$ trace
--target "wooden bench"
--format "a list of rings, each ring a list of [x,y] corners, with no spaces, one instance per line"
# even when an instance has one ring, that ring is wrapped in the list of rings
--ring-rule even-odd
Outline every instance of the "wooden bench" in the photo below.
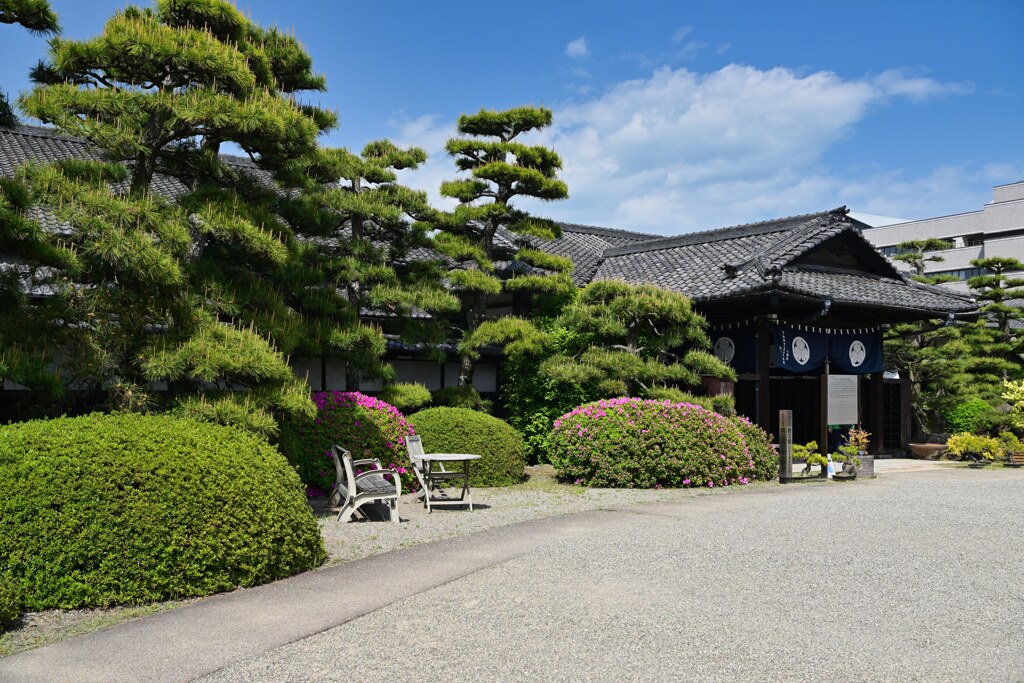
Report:
[[[1011,452],[1007,454],[1006,459],[1005,467],[1016,468],[1020,468],[1024,463],[1024,452]]]

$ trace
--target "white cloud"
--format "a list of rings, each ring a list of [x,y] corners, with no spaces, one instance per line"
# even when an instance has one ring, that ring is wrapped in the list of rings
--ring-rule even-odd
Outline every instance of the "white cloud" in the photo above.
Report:
[[[672,37],[672,42],[680,42],[688,35],[693,31],[693,27],[689,26],[682,26],[676,30]]]
[[[874,85],[886,95],[907,97],[913,101],[918,102],[934,96],[949,94],[960,95],[968,94],[973,91],[973,84],[968,82],[952,83],[942,83],[929,78],[914,75],[907,69],[891,69],[883,72],[873,79]]]
[[[585,36],[582,36],[568,43],[565,50],[566,55],[572,59],[576,59],[577,60],[586,58],[589,54],[589,48]]]
[[[555,125],[527,141],[553,146],[564,160],[563,177],[570,187],[569,201],[523,204],[527,208],[560,220],[673,234],[825,209],[844,204],[859,212],[912,218],[977,208],[987,199],[970,191],[1017,176],[999,167],[938,169],[927,177],[909,178],[893,169],[827,169],[822,160],[826,151],[847,136],[880,104],[968,92],[969,85],[944,83],[898,70],[850,80],[826,71],[804,74],[783,68],[765,70],[734,64],[708,74],[682,69],[660,68],[646,78],[617,83],[599,95],[555,107]],[[432,158],[424,168],[406,175],[402,181],[427,190],[436,202],[440,180],[455,177],[454,165],[443,151],[444,140],[454,134],[454,123],[440,122],[433,116],[398,123],[397,140],[426,147]]]
[[[827,208],[841,203],[848,184],[820,166],[825,151],[852,132],[877,104],[900,98],[913,100],[965,91],[965,87],[896,71],[859,79],[845,79],[829,71],[804,74],[783,68],[765,70],[734,64],[705,75],[685,69],[660,68],[647,78],[618,83],[596,98],[555,109],[555,128],[544,137],[562,156],[571,200],[542,207],[548,214],[566,220],[654,231],[669,234]],[[864,205],[856,209],[877,213]]]

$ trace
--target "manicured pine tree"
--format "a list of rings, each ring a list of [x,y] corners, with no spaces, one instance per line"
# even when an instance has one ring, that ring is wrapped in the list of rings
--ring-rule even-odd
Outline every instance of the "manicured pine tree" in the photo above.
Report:
[[[568,197],[567,185],[556,176],[562,161],[555,152],[542,146],[524,144],[518,138],[552,124],[552,112],[546,108],[527,106],[499,112],[482,110],[478,114],[460,116],[457,129],[460,136],[449,140],[446,148],[459,170],[471,176],[441,183],[441,194],[460,201],[455,211],[438,215],[433,223],[441,232],[434,241],[440,251],[460,264],[446,275],[462,302],[462,314],[456,326],[462,334],[459,386],[471,386],[474,362],[479,347],[484,343],[535,337],[528,323],[513,319],[499,319],[480,329],[487,320],[487,299],[505,292],[542,295],[549,300],[567,299],[576,290],[569,276],[571,261],[532,248],[532,238],[553,239],[561,233],[556,222],[535,217],[512,205],[518,197],[552,201]]]
[[[676,390],[699,387],[703,374],[735,381],[735,372],[709,352],[711,344],[706,332],[706,321],[694,311],[687,297],[649,284],[633,285],[621,280],[595,281],[581,291],[578,298],[556,321],[557,325],[573,331],[585,342],[574,354],[555,355],[541,364],[541,373],[559,380],[592,387],[604,397],[623,396],[669,397]]]
[[[397,183],[397,171],[416,168],[426,159],[426,153],[418,148],[401,149],[388,140],[369,142],[359,155],[342,149],[325,151],[336,182],[308,189],[311,199],[324,207],[330,220],[319,239],[308,240],[320,264],[321,280],[337,292],[343,292],[348,324],[326,339],[321,351],[324,355],[345,357],[347,389],[358,390],[361,377],[393,378],[392,368],[380,359],[386,348],[383,325],[407,340],[437,337],[436,324],[412,313],[450,314],[459,310],[460,301],[443,288],[439,270],[428,261],[411,257],[411,250],[428,246],[427,224],[419,221],[431,214],[425,195]],[[362,322],[363,313],[379,313],[380,324]]]
[[[1024,298],[1024,262],[1008,257],[989,257],[971,260],[971,265],[988,272],[968,279],[968,284],[975,296],[984,303],[978,309],[995,324],[1001,342],[1010,346],[1007,350],[1019,356],[1021,348],[1013,345],[1012,321],[1024,319],[1024,310],[1007,302]]]
[[[90,254],[79,285],[82,315],[96,321],[90,329],[94,362],[79,366],[96,369],[109,387],[115,407],[142,408],[152,398],[144,383],[166,379],[180,409],[217,419],[246,422],[261,431],[273,430],[271,414],[313,408],[300,384],[293,380],[285,360],[257,326],[222,280],[208,277],[221,264],[255,273],[247,293],[250,302],[263,298],[264,309],[287,330],[292,317],[276,280],[290,272],[298,245],[271,202],[248,200],[277,195],[275,186],[259,188],[259,177],[226,163],[216,155],[222,142],[236,142],[260,167],[286,178],[316,150],[316,134],[335,123],[333,114],[298,105],[288,94],[303,89],[323,89],[323,79],[312,74],[310,61],[293,38],[252,25],[231,4],[218,0],[160,0],[154,10],[129,7],[111,17],[100,36],[86,41],[53,39],[49,61],[35,70],[36,89],[20,101],[27,112],[96,143],[112,161],[127,161],[128,178],[116,178],[122,166],[60,168],[30,178],[39,203],[58,208],[75,231],[78,248]],[[193,190],[171,207],[148,192],[158,169]],[[207,401],[197,391],[248,388],[248,393],[222,393]],[[110,191],[128,185],[129,199]]]
[[[297,157],[315,152],[317,134],[337,123],[334,114],[302,106],[281,94],[325,88],[323,78],[311,74],[311,62],[294,39],[254,25],[226,0],[157,0],[155,10],[129,6],[110,17],[100,35],[89,40],[51,39],[49,59],[32,71],[37,87],[19,101],[26,112],[68,134],[87,138],[101,147],[111,160],[131,160],[131,195],[147,193],[157,168],[194,185],[189,176],[216,175],[224,170],[216,155],[222,142],[234,142],[259,163],[274,169]]]
[[[973,260],[970,264],[989,273],[967,279],[973,295],[981,302],[982,317],[974,322],[960,322],[950,325],[938,320],[898,324],[887,332],[885,346],[886,364],[910,380],[915,430],[920,433],[943,429],[943,415],[958,403],[973,397],[981,398],[997,406],[1001,401],[1000,394],[1003,379],[1020,377],[1022,372],[1021,345],[1012,331],[1010,322],[1023,316],[1020,309],[1007,302],[1024,296],[1024,280],[1009,274],[1024,269],[1024,265],[1014,259],[995,258]],[[921,281],[932,282],[926,275]],[[945,248],[947,244],[928,248]]]
[[[33,33],[42,34],[50,34],[59,33],[60,29],[58,18],[47,0],[0,0],[0,24],[19,24]],[[0,127],[11,127],[18,121],[5,94],[0,92]]]
[[[898,245],[899,251],[891,259],[908,264],[914,268],[913,280],[929,284],[940,284],[946,282],[956,281],[956,277],[948,275],[926,276],[925,269],[928,263],[940,263],[945,261],[944,257],[930,252],[949,249],[954,246],[951,241],[938,238],[930,238],[923,240],[914,240],[902,242]]]

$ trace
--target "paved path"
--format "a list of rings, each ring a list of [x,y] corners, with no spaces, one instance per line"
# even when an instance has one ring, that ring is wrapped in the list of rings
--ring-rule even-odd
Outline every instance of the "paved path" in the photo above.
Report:
[[[208,674],[211,681],[421,680],[427,676],[490,680],[908,680],[1024,681],[1024,471],[938,469],[849,484],[804,484],[532,522],[344,564],[257,589],[241,591],[1,660],[0,680],[187,680]]]

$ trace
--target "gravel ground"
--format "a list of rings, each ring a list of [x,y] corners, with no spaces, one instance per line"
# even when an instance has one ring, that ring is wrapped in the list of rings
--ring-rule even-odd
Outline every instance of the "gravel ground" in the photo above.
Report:
[[[399,503],[400,525],[376,521],[358,520],[343,524],[336,521],[336,515],[325,509],[323,500],[314,501],[314,509],[321,520],[321,530],[329,556],[328,564],[350,561],[389,551],[535,519],[572,514],[591,510],[617,508],[645,503],[680,501],[708,495],[735,495],[770,487],[778,487],[778,483],[758,483],[745,487],[731,487],[716,490],[670,489],[653,490],[595,489],[557,484],[553,468],[549,466],[527,467],[529,479],[525,484],[507,488],[474,488],[472,494],[474,509],[470,513],[466,504],[437,505],[430,514],[413,494],[404,495]],[[448,489],[456,497],[460,490]]]
[[[475,680],[567,680],[1024,681],[1024,472],[946,469],[857,483],[753,489],[747,494],[671,500],[637,509],[637,525],[603,534],[584,534],[409,597],[325,632],[241,662],[204,679],[209,681],[418,680],[439,674]],[[434,513],[430,524],[485,524],[487,509],[471,513]],[[367,536],[366,543],[394,543],[383,524],[346,526]],[[415,516],[405,527],[418,539]],[[609,503],[583,498],[582,505]]]

